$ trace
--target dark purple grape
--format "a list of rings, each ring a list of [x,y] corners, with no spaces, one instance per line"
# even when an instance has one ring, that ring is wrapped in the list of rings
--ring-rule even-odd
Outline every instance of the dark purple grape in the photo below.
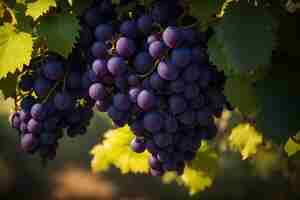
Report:
[[[33,119],[40,121],[44,120],[47,114],[46,111],[45,106],[42,104],[36,103],[38,104],[33,105],[31,109],[31,112],[30,113]]]
[[[120,93],[116,94],[113,98],[113,103],[114,107],[121,111],[127,112],[130,108],[131,103],[129,97],[127,95]]]
[[[171,113],[173,114],[177,114],[181,113],[185,111],[187,107],[187,104],[184,98],[180,96],[176,95],[175,96],[171,96],[169,99],[169,108]]]
[[[20,115],[18,112],[14,112],[16,113],[13,113],[10,119],[10,121],[12,128],[19,129],[20,127],[21,122]]]
[[[79,89],[81,86],[81,77],[80,73],[76,72],[72,72],[68,75],[67,80],[67,87],[71,89]]]
[[[167,61],[161,61],[158,66],[158,68],[157,70],[160,77],[166,80],[170,80],[169,81],[177,79],[177,78],[179,75],[179,71],[171,62]]]
[[[140,82],[138,76],[134,74],[132,74],[128,76],[128,84],[131,86],[135,86],[139,85]]]
[[[81,25],[81,27],[79,39],[79,46],[84,47],[82,48],[87,48],[92,45],[93,41],[93,35],[89,27],[85,25]]]
[[[147,72],[151,69],[153,65],[153,61],[151,55],[149,53],[145,52],[142,52],[136,55],[138,56],[135,57],[134,64],[135,68],[138,73],[142,73],[143,74]]]
[[[135,52],[136,49],[134,41],[130,39],[125,37],[122,37],[118,39],[116,46],[116,50],[119,55],[124,57],[128,57],[132,56]]]
[[[97,26],[95,30],[95,38],[99,41],[106,41],[112,39],[114,31],[113,30],[112,26],[107,24],[101,24]]]
[[[100,83],[95,83],[91,85],[89,89],[89,95],[92,99],[97,100],[101,100],[105,98],[106,94],[105,87]]]
[[[119,76],[123,74],[127,71],[127,64],[126,64],[124,59],[121,57],[113,57],[111,58],[110,58],[107,64],[108,69],[111,74],[115,76]]]
[[[134,138],[131,143],[131,148],[134,152],[139,153],[140,153],[144,152],[146,148],[145,143],[146,142],[142,139],[138,138]]]
[[[105,76],[108,72],[107,66],[107,62],[104,60],[100,59],[96,59],[93,63],[92,65],[92,69],[98,79],[100,79]]]
[[[123,121],[124,117],[125,119],[125,114],[122,112],[118,110],[113,106],[110,106],[107,111],[108,116],[114,121]]]
[[[95,8],[87,9],[89,10],[85,13],[84,18],[86,23],[91,27],[95,27],[99,24],[101,23],[101,16],[98,8],[96,6]]]
[[[156,72],[152,74],[150,78],[150,83],[152,87],[153,88],[159,90],[160,90],[166,87],[166,81],[161,78],[160,75]]]
[[[213,123],[213,117],[212,112],[207,109],[203,109],[205,110],[201,110],[197,112],[197,121],[200,125],[205,126],[210,124]]]
[[[194,64],[195,65],[192,65],[185,70],[183,74],[183,79],[187,82],[192,82],[197,81],[200,77],[201,76],[200,72],[200,68],[199,66]]]
[[[28,74],[26,74],[22,76],[19,83],[19,88],[24,91],[30,91],[34,86],[34,80],[32,76]]]
[[[176,66],[181,67],[185,67],[190,63],[192,54],[190,49],[188,48],[177,48],[172,51],[171,59],[173,64],[174,63]]]
[[[183,39],[184,37],[184,42],[185,42],[189,45],[195,45],[197,42],[197,36],[195,31],[191,29],[182,29],[181,31]]]
[[[170,26],[168,27],[167,28],[163,33],[163,40],[166,45],[171,48],[175,48],[178,47],[182,40],[182,37],[180,29],[176,27],[172,27]]]
[[[175,93],[179,93],[184,92],[185,87],[185,83],[181,78],[179,79],[178,79],[174,81],[171,82],[170,86],[170,90]]]
[[[63,110],[67,110],[71,108],[73,104],[73,100],[70,94],[69,94],[65,92],[61,93],[57,93],[55,97],[54,98],[54,104],[57,109],[63,111]]]
[[[100,59],[105,57],[107,54],[107,49],[106,45],[102,42],[96,42],[92,45],[91,50],[91,52],[94,57],[96,58],[100,58]]]
[[[206,52],[204,48],[200,46],[197,46],[193,48],[192,51],[192,61],[195,63],[203,63],[207,62],[208,59],[207,58]]]
[[[146,114],[143,120],[144,128],[148,131],[152,133],[158,132],[163,126],[163,119],[160,113],[156,112],[151,112]]]
[[[197,113],[195,111],[191,110],[188,110],[184,112],[185,113],[180,114],[179,119],[180,122],[185,125],[194,125],[196,123],[197,119]]]
[[[42,127],[42,126],[41,122],[38,121],[34,119],[30,119],[27,125],[27,128],[28,132],[33,133],[39,133],[41,131]]]
[[[42,66],[44,75],[47,79],[55,81],[60,80],[64,77],[64,67],[62,63],[58,61],[50,61],[48,62]]]
[[[166,117],[165,122],[165,126],[164,124],[165,130],[166,132],[173,133],[177,131],[179,126],[178,122],[177,122],[176,118],[170,115]]]
[[[120,28],[120,32],[125,36],[131,38],[135,38],[137,35],[137,30],[138,30],[136,22],[133,20],[128,20],[124,22],[123,22]]]
[[[138,136],[142,136],[144,133],[143,123],[140,121],[134,121],[131,125],[130,123],[130,128],[133,133]]]
[[[155,134],[154,135],[154,141],[157,146],[161,148],[167,147],[168,146],[172,144],[172,136],[170,134],[164,133],[157,133]]]
[[[27,112],[30,112],[32,106],[36,103],[36,99],[34,97],[30,96],[25,96],[21,101],[20,105],[21,109]]]
[[[200,93],[200,89],[199,88],[196,84],[190,84],[186,86],[184,92],[184,97],[189,100],[194,99],[198,97]]]
[[[159,41],[155,41],[151,43],[148,50],[151,56],[156,59],[159,59],[163,57],[167,51],[167,48],[163,42]]]
[[[52,82],[44,78],[40,78],[36,80],[34,84],[34,90],[37,95],[37,96],[42,97],[48,96],[47,95],[48,93],[52,87]]]
[[[139,30],[144,33],[147,34],[151,32],[153,21],[152,22],[152,17],[148,15],[144,15],[139,18],[137,23],[138,25]]]
[[[156,102],[156,99],[154,95],[150,92],[147,90],[142,90],[139,94],[137,98],[137,103],[140,108],[145,111],[148,111],[155,107]]]
[[[138,88],[131,88],[129,91],[129,97],[132,103],[137,103],[137,99],[139,94],[141,90]]]
[[[164,173],[164,172],[161,168],[161,170],[152,169],[151,167],[150,172],[150,174],[153,176],[158,176],[158,177],[163,175]]]
[[[43,129],[47,131],[55,131],[58,127],[60,120],[60,118],[58,117],[53,117],[46,119],[43,123]]]
[[[151,168],[152,169],[160,170],[162,169],[162,165],[161,163],[155,156],[151,155],[149,158],[149,165]]]

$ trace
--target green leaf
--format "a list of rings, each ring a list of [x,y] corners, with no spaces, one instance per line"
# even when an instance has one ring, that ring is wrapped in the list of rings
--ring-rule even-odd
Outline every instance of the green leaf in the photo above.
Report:
[[[27,4],[27,8],[26,15],[32,16],[31,17],[35,20],[36,20],[41,16],[47,12],[50,8],[51,7],[56,7],[56,3],[55,0],[37,0],[37,1],[30,3]]]
[[[274,19],[267,9],[259,5],[255,7],[246,1],[240,1],[237,3],[232,3],[225,9],[225,13],[222,22],[215,27],[217,41],[224,47],[222,53],[226,55],[220,55],[217,57],[225,57],[227,65],[223,67],[231,67],[234,72],[247,72],[253,70],[258,66],[268,66],[271,60],[272,52],[275,46],[275,35],[276,24]],[[218,67],[222,67],[222,65]]]
[[[249,77],[239,75],[235,75],[235,76],[230,77],[226,80],[224,93],[229,101],[233,106],[238,108],[243,114],[250,115],[255,115],[258,109],[258,101],[256,96],[255,89],[251,80]]]
[[[23,32],[16,32],[15,27],[12,25],[7,23],[0,27],[0,79],[6,77],[9,72],[14,73],[17,69],[22,70],[24,64],[29,64],[31,56],[33,49],[33,40],[31,35],[27,33]]]
[[[122,173],[127,173],[131,172],[136,173],[147,173],[149,170],[148,159],[150,155],[148,152],[140,153],[136,153],[131,150],[130,145],[131,142],[134,137],[134,135],[128,126],[124,126],[126,127],[111,130],[106,133],[103,143],[97,145],[92,149],[91,154],[94,156],[91,165],[94,172],[104,171],[108,169],[112,165],[120,169]]]
[[[241,154],[243,159],[247,159],[249,157],[257,153],[257,148],[263,141],[262,135],[259,133],[257,131],[254,127],[247,123],[248,124],[241,124],[236,127],[232,130],[231,134],[229,137],[229,143],[231,147],[235,150],[238,150]]]
[[[12,98],[16,96],[16,92],[17,84],[19,73],[17,72],[13,73],[8,73],[6,77],[1,79],[0,80],[0,90],[1,90],[4,97],[6,99],[10,97],[12,97]]]
[[[70,14],[64,13],[66,14],[61,14],[54,16],[41,17],[40,23],[37,28],[39,34],[45,38],[47,42],[49,51],[53,51],[56,52],[66,57],[71,53],[73,47],[77,37],[79,36],[79,30],[80,28],[78,20],[76,17]]]
[[[190,0],[190,4],[191,14],[197,18],[201,23],[202,25],[206,26],[211,20],[214,16],[215,15],[221,11],[223,4],[227,1],[225,0]]]
[[[299,121],[300,117],[300,95],[298,87],[299,83],[300,71],[298,59],[297,57],[281,56],[277,55],[274,56],[272,70],[269,74],[269,76],[263,80],[258,81],[256,85],[256,92],[260,108],[260,112],[257,114],[256,121],[257,128],[267,137],[280,144],[285,143],[289,137],[295,135],[300,129],[300,125]]]
[[[290,138],[288,140],[286,144],[285,145],[284,149],[287,154],[289,157],[294,155],[295,154],[299,151],[300,151],[300,145],[297,141],[297,144],[296,141],[293,139],[299,140],[300,138],[300,133],[298,133],[295,137],[294,135],[294,139]]]

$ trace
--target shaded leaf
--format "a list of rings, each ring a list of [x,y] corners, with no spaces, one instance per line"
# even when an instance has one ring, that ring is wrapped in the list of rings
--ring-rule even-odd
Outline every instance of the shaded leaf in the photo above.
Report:
[[[8,73],[6,77],[2,79],[0,79],[0,89],[5,99],[6,99],[10,97],[15,97],[16,95],[17,82],[19,73],[15,72],[17,73],[11,74],[13,73]]]

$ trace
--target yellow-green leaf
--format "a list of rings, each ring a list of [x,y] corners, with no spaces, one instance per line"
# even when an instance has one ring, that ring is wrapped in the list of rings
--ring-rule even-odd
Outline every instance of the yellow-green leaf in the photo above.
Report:
[[[22,70],[24,64],[29,64],[31,56],[33,49],[33,42],[32,35],[28,33],[22,32],[16,32],[15,28],[13,25],[5,23],[4,25],[0,26],[0,79],[4,78],[9,72],[14,73],[17,69]]]
[[[91,154],[94,156],[91,165],[94,172],[104,171],[108,169],[112,165],[120,169],[122,173],[127,173],[131,172],[136,173],[148,173],[149,169],[148,160],[150,154],[148,152],[140,153],[136,153],[131,150],[130,144],[134,136],[129,127],[125,126],[126,127],[111,130],[106,133],[104,137],[105,137],[102,143],[97,145],[92,149]]]
[[[37,0],[37,1],[30,3],[27,4],[27,8],[26,15],[28,15],[32,17],[35,21],[37,19],[44,14],[51,8],[49,7],[56,7],[56,3],[55,0]]]
[[[241,124],[236,127],[233,129],[229,138],[229,142],[231,147],[236,150],[240,151],[241,155],[242,155],[243,159],[247,159],[250,156],[256,154],[258,145],[260,145],[263,141],[262,134],[258,133],[256,129],[249,124],[245,124]]]
[[[289,157],[293,155],[299,151],[300,151],[300,144],[295,142],[292,138],[289,138],[284,148],[286,153],[287,153]],[[295,136],[293,137],[298,140],[300,137],[300,133],[299,133]]]

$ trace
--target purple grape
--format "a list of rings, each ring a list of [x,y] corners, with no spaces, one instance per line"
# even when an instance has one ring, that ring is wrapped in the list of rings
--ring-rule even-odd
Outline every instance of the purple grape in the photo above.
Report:
[[[182,37],[183,37],[185,42],[189,45],[193,45],[197,43],[197,37],[195,31],[194,31],[191,29],[183,29],[182,31],[181,29]]]
[[[30,112],[26,112],[25,110],[21,110],[19,113],[21,122],[25,122],[26,123],[30,120],[31,116]]]
[[[138,23],[137,27],[138,25],[139,30],[146,34],[150,33],[151,31],[153,22],[151,16],[147,15],[145,15],[141,16],[138,20],[137,25]]]
[[[34,80],[32,76],[28,74],[26,74],[22,76],[20,81],[19,84],[19,88],[24,91],[30,91],[34,86]]]
[[[121,111],[124,111],[125,112],[129,110],[131,105],[131,103],[129,97],[127,95],[120,93],[116,94],[113,98],[113,103],[114,107]]]
[[[44,120],[47,114],[46,111],[45,106],[41,104],[37,103],[38,104],[33,105],[31,109],[31,112],[30,113],[33,119],[40,121]]]
[[[57,93],[55,97],[54,98],[54,104],[57,109],[63,111],[63,110],[67,110],[71,108],[73,104],[73,100],[71,96],[66,92],[62,92],[64,93]]]
[[[79,46],[84,47],[82,48],[87,48],[92,45],[93,41],[93,35],[89,27],[85,25],[81,25],[81,27],[79,39]]]
[[[115,76],[119,76],[123,74],[127,71],[127,64],[126,64],[124,59],[121,57],[113,57],[111,58],[110,58],[107,64],[108,69],[111,74]]]
[[[137,103],[140,108],[145,111],[148,111],[155,107],[156,102],[156,99],[154,95],[150,92],[147,90],[142,90],[139,94],[137,98]]]
[[[24,134],[28,132],[27,127],[27,123],[23,122],[22,121],[19,128],[22,134],[23,133]]]
[[[151,112],[146,114],[143,120],[144,128],[148,131],[152,133],[158,132],[163,126],[163,119],[160,113],[156,112]]]
[[[171,62],[167,61],[161,61],[158,66],[158,69],[157,69],[159,76],[165,80],[169,80],[169,81],[177,79],[177,78],[179,75],[179,71]]]
[[[123,22],[120,28],[120,32],[127,37],[131,38],[135,38],[137,35],[137,28],[138,30],[136,22],[132,20],[128,20],[124,22]]]
[[[94,57],[96,58],[100,58],[100,59],[105,57],[107,54],[107,49],[106,45],[102,42],[96,42],[92,45],[91,50],[91,52]]]
[[[125,57],[129,57],[133,55],[135,53],[135,49],[136,49],[134,41],[130,39],[125,37],[122,37],[118,39],[116,46],[117,53],[121,56]]]
[[[161,163],[155,156],[151,155],[149,158],[149,165],[151,168],[152,169],[160,170],[162,169],[162,165]]]
[[[196,84],[190,84],[186,86],[184,92],[184,97],[189,100],[194,99],[198,97],[200,93],[200,89],[199,88]]]
[[[42,66],[43,72],[43,73],[47,79],[55,81],[60,80],[64,77],[64,67],[62,63],[58,61],[52,61],[48,62]]]
[[[175,93],[180,93],[184,91],[185,87],[185,83],[181,78],[179,79],[178,79],[174,81],[171,82],[170,86],[170,90]]]
[[[33,119],[30,119],[27,125],[27,128],[28,132],[33,133],[39,133],[42,128],[42,124],[38,121],[32,118]]]
[[[52,86],[52,82],[48,80],[43,78],[40,78],[36,80],[34,84],[34,90],[37,96],[42,97],[48,96],[47,95],[50,90]]]
[[[158,133],[154,135],[154,141],[157,146],[161,148],[167,147],[167,146],[172,144],[172,136],[170,134],[164,133]]]
[[[134,152],[139,153],[140,153],[144,152],[146,148],[145,143],[146,142],[142,139],[136,138],[134,138],[131,143],[131,148]]]
[[[43,123],[43,129],[47,131],[55,131],[58,127],[60,121],[59,117],[53,117],[46,119]]]
[[[179,127],[179,125],[175,117],[174,117],[170,115],[165,119],[165,126],[164,124],[165,130],[166,132],[173,133],[177,131]]]
[[[197,112],[197,121],[200,125],[205,126],[211,124],[213,121],[213,119],[211,111],[207,110],[209,109],[203,109],[205,110],[201,110]]]
[[[208,87],[210,82],[212,78],[212,75],[209,69],[207,68],[209,67],[205,68],[204,67],[200,69],[200,75],[198,83],[200,87],[204,88]]]
[[[149,45],[154,42],[157,41],[159,41],[161,37],[159,34],[153,34],[149,36],[148,36],[147,40],[147,44]]]
[[[170,112],[173,114],[177,114],[181,113],[185,111],[187,107],[187,104],[184,98],[180,96],[176,95],[175,96],[171,96],[169,99],[169,104]]]
[[[204,48],[200,46],[197,46],[193,48],[192,51],[192,62],[197,63],[203,63],[207,62],[207,57],[206,52]]]
[[[167,27],[163,33],[163,40],[166,45],[171,48],[175,48],[178,47],[182,40],[182,37],[180,29],[176,28],[178,27],[174,27],[168,26],[170,27]]]
[[[151,56],[156,59],[159,59],[163,57],[167,51],[167,48],[163,42],[159,41],[155,41],[151,43],[148,50]]]
[[[67,82],[67,87],[71,89],[79,89],[81,86],[81,77],[80,73],[76,72],[72,72],[68,75]]]
[[[131,88],[129,91],[129,97],[132,103],[137,103],[137,99],[139,94],[141,90],[138,88]]]
[[[124,119],[125,115],[123,112],[117,111],[119,110],[114,107],[115,106],[110,106],[107,111],[108,116],[114,121],[122,121]]]
[[[89,95],[92,99],[97,100],[101,100],[105,98],[106,94],[105,87],[100,83],[95,83],[91,85],[89,89]]]
[[[150,174],[153,176],[158,176],[158,177],[163,175],[164,173],[164,171],[162,170],[151,169],[153,168],[150,169]]]
[[[21,144],[20,144],[23,151],[28,152],[32,151],[37,145],[38,144],[38,140],[36,139],[34,135],[29,133],[30,134],[25,134],[21,136]]]
[[[89,77],[89,73],[88,71],[84,73],[81,79],[81,86],[83,89],[87,89],[88,88],[92,85],[93,81],[92,80],[91,81]]]
[[[101,19],[100,13],[98,9],[99,8],[94,7],[96,8],[92,8],[87,11],[84,16],[85,22],[91,27],[96,27],[99,23],[100,25]]]
[[[21,101],[20,105],[21,109],[27,112],[30,112],[32,106],[36,103],[36,99],[34,97],[30,96],[25,96],[27,97],[24,97]]]
[[[183,79],[187,82],[192,82],[197,81],[200,77],[201,76],[199,66],[197,65],[192,65],[186,69],[183,74]]]
[[[98,79],[100,79],[105,76],[108,72],[107,66],[107,62],[104,60],[100,59],[96,59],[93,63],[92,65],[92,69]]]
[[[192,54],[190,49],[186,48],[177,48],[172,51],[171,59],[173,64],[174,63],[176,66],[181,67],[185,67],[189,64],[191,60],[191,56]]]
[[[182,124],[187,125],[194,125],[197,119],[197,113],[194,111],[192,110],[188,110],[184,112],[185,113],[180,114],[179,119]]]
[[[106,41],[112,39],[113,35],[113,31],[114,33],[112,26],[107,24],[101,24],[97,26],[95,30],[95,38],[99,41]]]
[[[20,127],[21,122],[20,115],[18,112],[14,112],[16,113],[13,113],[10,119],[10,121],[12,128],[19,129]]]
[[[150,83],[152,87],[153,88],[159,90],[163,89],[163,87],[164,89],[166,85],[166,81],[161,78],[157,72],[156,72],[152,74],[150,78]]]
[[[135,57],[134,64],[135,68],[138,73],[142,73],[143,74],[147,72],[151,69],[153,65],[153,61],[151,55],[149,53],[145,52],[142,52],[136,55],[138,56]]]
[[[128,84],[131,86],[135,86],[139,85],[140,82],[138,76],[134,74],[132,74],[128,76]]]
[[[133,133],[138,136],[142,136],[144,133],[143,123],[139,121],[134,121],[131,125],[130,123],[130,128]]]

